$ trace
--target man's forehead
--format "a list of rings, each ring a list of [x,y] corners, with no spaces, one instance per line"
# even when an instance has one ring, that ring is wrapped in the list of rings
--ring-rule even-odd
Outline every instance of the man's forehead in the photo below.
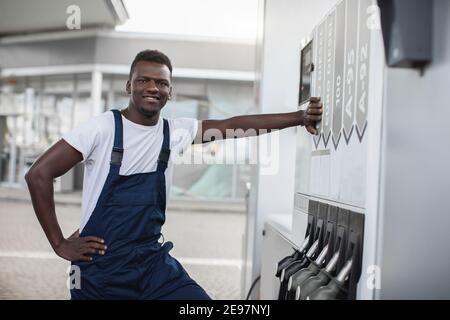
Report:
[[[168,67],[164,64],[156,63],[158,62],[142,61],[138,61],[135,66],[134,71],[133,73],[137,76],[145,76],[154,77],[156,76],[170,79],[170,71]]]

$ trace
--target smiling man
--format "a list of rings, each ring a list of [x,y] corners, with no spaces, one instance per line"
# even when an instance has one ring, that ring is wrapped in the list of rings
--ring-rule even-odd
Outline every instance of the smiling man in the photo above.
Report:
[[[261,130],[267,131],[301,125],[314,135],[316,123],[321,120],[322,106],[318,98],[312,98],[307,110],[288,113],[239,116],[223,120],[161,119],[160,112],[172,95],[172,66],[168,57],[157,50],[146,50],[138,54],[132,63],[126,89],[130,98],[128,106],[121,110],[108,111],[91,119],[66,134],[35,161],[25,177],[28,185],[36,215],[52,247],[57,254],[79,268],[82,285],[71,289],[71,299],[209,299],[208,294],[191,278],[178,261],[168,253],[174,245],[169,241],[160,243],[161,228],[165,221],[166,202],[172,168],[171,153],[184,151],[192,142],[200,143],[209,142],[207,130],[222,132],[222,138],[226,138],[225,132],[238,129],[257,134]],[[56,216],[53,189],[53,179],[64,174],[80,162],[84,162],[85,168],[80,229],[68,238],[64,238]],[[186,132],[180,139],[174,139],[171,133],[179,130]]]

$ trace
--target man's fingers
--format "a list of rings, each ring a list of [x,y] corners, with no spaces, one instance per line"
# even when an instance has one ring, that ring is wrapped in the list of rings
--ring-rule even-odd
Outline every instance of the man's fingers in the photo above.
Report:
[[[90,248],[102,250],[106,250],[108,246],[94,242],[89,242],[85,244],[86,248]]]
[[[83,261],[87,262],[92,261],[92,257],[87,256],[83,255],[81,255],[79,259],[79,261]]]
[[[83,254],[97,254],[104,255],[107,248],[107,246],[105,245],[94,242],[86,242],[86,243],[80,246],[80,252]]]
[[[308,109],[319,109],[323,108],[323,104],[321,103],[311,103],[308,105]]]
[[[310,97],[309,101],[312,103],[316,103],[320,101],[322,99],[319,97]]]
[[[308,108],[307,113],[309,115],[321,115],[323,112],[322,108]]]
[[[99,255],[103,255],[105,254],[105,250],[93,248],[91,247],[85,247],[81,249],[80,252],[82,255],[86,255],[90,257],[90,256],[98,254]]]
[[[96,254],[97,252],[97,250],[93,248],[86,247],[82,249],[82,253],[83,255],[90,254]]]
[[[322,117],[321,115],[308,115],[308,118],[307,116],[308,121],[314,122],[318,122],[321,121]]]
[[[315,128],[311,126],[307,126],[306,128],[309,133],[315,135],[317,134],[317,130]]]
[[[104,240],[98,237],[92,236],[88,236],[83,238],[86,242],[93,242],[104,243]]]

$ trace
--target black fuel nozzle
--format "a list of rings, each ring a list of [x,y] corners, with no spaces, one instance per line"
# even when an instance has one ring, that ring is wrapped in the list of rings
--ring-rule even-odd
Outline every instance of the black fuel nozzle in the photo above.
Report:
[[[319,288],[306,298],[308,300],[341,300],[346,299],[348,291],[345,287],[345,284],[349,277],[349,275],[352,269],[353,260],[348,260],[342,269],[335,278],[331,279],[331,281],[325,286]]]
[[[296,296],[297,287],[301,286],[303,282],[309,278],[318,274],[321,268],[325,262],[326,257],[328,253],[328,244],[322,250],[315,260],[311,262],[308,266],[300,270],[289,278],[288,282],[287,291],[288,289],[287,296],[287,300],[295,300]]]
[[[275,276],[279,278],[281,277],[282,271],[294,261],[302,259],[306,252],[309,242],[309,236],[307,236],[299,249],[294,251],[293,254],[290,255],[284,258],[277,263]]]
[[[332,273],[335,269],[339,260],[339,251],[337,251],[332,257],[329,262],[323,270],[322,268],[318,274],[309,278],[304,281],[301,285],[297,286],[295,296],[295,300],[304,300],[317,289],[328,284],[332,278]]]
[[[280,287],[278,299],[281,300],[286,300],[287,296],[287,289],[289,278],[298,271],[308,266],[314,256],[317,252],[319,244],[319,240],[316,240],[308,251],[302,259],[294,261],[288,266],[284,269],[282,271],[280,279],[281,282]]]

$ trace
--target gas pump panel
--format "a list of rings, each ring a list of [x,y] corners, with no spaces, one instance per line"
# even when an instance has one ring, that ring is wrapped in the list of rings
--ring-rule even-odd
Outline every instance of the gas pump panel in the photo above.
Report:
[[[368,125],[367,116],[371,102],[369,88],[372,73],[376,68],[376,63],[380,64],[380,71],[383,66],[383,55],[374,55],[371,44],[374,32],[380,34],[379,25],[375,22],[379,17],[375,0],[343,0],[312,31],[312,40],[301,50],[301,69],[299,102],[300,108],[305,108],[309,96],[319,96],[323,104],[323,118],[318,127],[319,135],[312,137],[312,149],[297,155],[297,161],[301,168],[297,173],[297,191],[364,208],[365,202],[366,168],[367,138],[366,130]],[[305,158],[309,158],[309,168],[304,168]],[[305,174],[305,169],[309,169],[309,174]]]
[[[318,134],[311,138],[303,132],[298,132],[296,176],[296,189],[293,219],[293,236],[299,244],[304,237],[302,230],[306,220],[305,203],[313,201],[318,203],[319,207],[326,205],[337,217],[330,213],[325,223],[333,232],[321,246],[320,250],[328,249],[326,253],[311,258],[308,268],[293,276],[292,282],[297,288],[291,286],[289,290],[291,299],[296,292],[296,299],[357,299],[357,286],[361,273],[364,242],[364,225],[366,210],[366,190],[368,166],[367,162],[369,114],[370,108],[381,103],[375,91],[368,89],[380,85],[382,79],[376,76],[384,67],[384,58],[382,48],[377,41],[382,41],[379,25],[379,11],[375,0],[343,0],[337,4],[313,30],[309,42],[301,49],[299,108],[305,110],[310,96],[320,97],[323,105],[322,121],[318,126]],[[348,222],[342,223],[348,217]]]
[[[347,299],[444,299],[450,296],[449,277],[449,260],[440,253],[448,251],[449,200],[445,197],[449,179],[448,162],[450,154],[443,146],[450,131],[446,116],[433,118],[440,131],[433,139],[412,128],[423,123],[422,107],[430,96],[436,96],[436,101],[448,101],[448,92],[444,89],[449,77],[445,67],[450,65],[449,44],[449,29],[450,13],[448,1],[394,0],[330,0],[329,13],[305,4],[307,0],[298,2],[298,16],[292,17],[290,23],[300,21],[310,29],[311,33],[303,35],[302,47],[295,49],[296,37],[289,40],[293,51],[300,53],[299,109],[305,110],[310,96],[322,98],[323,114],[316,137],[297,129],[294,204],[292,215],[273,214],[265,220],[261,268],[261,296],[266,299],[320,300]],[[418,249],[426,257],[413,264],[408,264],[411,254]],[[313,11],[324,18],[308,25],[304,18]],[[410,70],[397,70],[390,67],[421,67],[421,73]],[[278,17],[289,9],[280,10],[272,5],[273,16]],[[278,27],[275,19],[267,27],[271,33]],[[438,115],[448,115],[449,108],[438,109]],[[268,48],[275,50],[278,41],[268,42]],[[432,50],[438,63],[430,63]],[[443,191],[439,196],[427,189]],[[424,269],[430,270],[425,278],[421,276]],[[430,170],[421,170],[425,162]],[[397,248],[414,248],[408,251]]]

